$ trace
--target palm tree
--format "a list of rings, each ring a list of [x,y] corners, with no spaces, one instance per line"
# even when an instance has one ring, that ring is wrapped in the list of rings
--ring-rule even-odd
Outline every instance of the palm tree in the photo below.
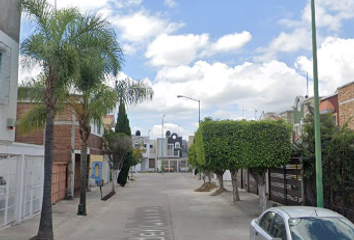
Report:
[[[65,94],[64,93],[71,79],[74,79],[77,74],[78,64],[78,56],[72,43],[78,34],[75,27],[77,21],[80,17],[79,12],[74,8],[61,9],[57,11],[44,0],[24,0],[22,3],[23,9],[35,24],[35,29],[31,36],[24,40],[21,45],[20,51],[25,58],[24,65],[29,66],[36,64],[42,67],[42,83],[44,87],[44,101],[45,105],[41,107],[41,113],[44,113],[46,126],[45,127],[44,179],[43,200],[40,223],[37,238],[52,240],[53,236],[51,197],[51,179],[52,175],[53,143],[54,114]]]
[[[83,16],[74,8],[56,10],[44,0],[23,0],[23,9],[36,24],[36,28],[32,35],[21,44],[21,52],[25,58],[24,66],[40,65],[42,69],[41,76],[24,86],[19,88],[19,98],[33,98],[37,104],[21,121],[20,129],[39,128],[45,124],[45,160],[43,202],[39,230],[36,238],[52,240],[53,234],[51,200],[51,180],[52,174],[54,114],[66,104],[70,104],[73,110],[79,119],[81,140],[85,140],[86,151],[83,149],[85,160],[87,156],[87,141],[90,131],[90,120],[100,121],[101,117],[110,109],[114,107],[117,100],[117,93],[102,83],[104,75],[111,71],[115,76],[120,69],[123,55],[115,39],[114,33],[104,19],[97,15]],[[81,178],[86,180],[86,171]],[[82,187],[86,190],[84,183]]]
[[[123,54],[117,40],[115,33],[107,21],[98,15],[94,14],[83,17],[80,24],[82,29],[85,29],[91,25],[91,30],[77,39],[77,50],[79,54],[79,62],[80,68],[78,77],[74,83],[74,89],[80,97],[70,98],[68,102],[72,107],[74,113],[79,123],[81,144],[80,167],[81,179],[80,202],[78,208],[78,215],[87,215],[86,206],[87,164],[87,154],[88,140],[91,133],[91,129],[90,125],[92,121],[96,123],[101,123],[102,117],[115,108],[117,101],[117,93],[112,89],[103,84],[104,80],[111,72],[115,77],[120,69],[123,62]]]

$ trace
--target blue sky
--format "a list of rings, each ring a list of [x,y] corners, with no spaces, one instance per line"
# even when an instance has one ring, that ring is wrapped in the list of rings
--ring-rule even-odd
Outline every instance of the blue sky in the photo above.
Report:
[[[254,119],[256,109],[258,118],[262,111],[280,112],[291,109],[295,96],[306,94],[306,77],[307,71],[310,79],[309,92],[312,96],[312,70],[310,8],[310,0],[285,1],[281,0],[251,0],[247,1],[233,0],[114,0],[57,0],[58,7],[76,6],[82,11],[99,11],[109,20],[116,31],[118,40],[125,53],[125,65],[119,78],[129,77],[138,80],[144,79],[149,81],[155,92],[154,100],[135,106],[130,106],[128,110],[132,131],[141,130],[142,134],[155,138],[161,136],[162,115],[166,114],[165,130],[177,132],[186,139],[196,131],[198,118],[198,103],[187,99],[178,99],[176,95],[183,95],[201,100],[201,118],[209,116],[218,119]],[[354,21],[354,0],[316,0],[317,36],[319,67],[319,93],[324,96],[334,93],[338,87],[354,80],[354,33],[352,29]],[[22,28],[22,39],[28,35],[29,25],[24,18]],[[22,71],[21,77],[36,73]]]

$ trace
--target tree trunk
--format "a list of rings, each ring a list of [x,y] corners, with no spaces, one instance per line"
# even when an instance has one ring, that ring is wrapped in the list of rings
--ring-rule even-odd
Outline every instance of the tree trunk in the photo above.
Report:
[[[211,183],[211,172],[209,171],[207,171],[206,174],[208,178],[208,183]]]
[[[112,192],[116,193],[117,185],[117,180],[118,170],[111,169],[113,170],[111,170],[112,176],[112,188],[111,192]]]
[[[224,192],[227,191],[224,187],[224,185],[223,176],[225,171],[215,171],[215,173],[217,176],[219,184],[219,188],[212,194],[211,195],[211,196],[215,196],[219,195]]]
[[[81,173],[80,180],[80,202],[78,208],[78,213],[76,214],[85,216],[87,215],[86,204],[86,200],[87,180],[87,145],[86,143],[82,143],[81,145],[80,164],[80,175]]]
[[[44,176],[43,197],[41,215],[38,233],[37,235],[37,239],[44,240],[53,240],[54,238],[53,232],[52,213],[51,191],[52,179],[53,150],[54,128],[54,106],[47,102],[51,100],[46,101],[47,105],[46,121],[45,136],[44,171]]]
[[[261,175],[260,174],[258,170],[259,169],[255,170],[249,169],[250,174],[253,176],[258,186],[259,202],[259,209],[260,213],[263,213],[267,208],[266,188],[265,183],[265,178],[266,170],[262,170]]]
[[[233,198],[234,202],[240,201],[239,193],[238,192],[237,179],[238,169],[234,170],[230,170],[231,174],[233,190]]]
[[[88,175],[87,168],[88,170],[87,161],[87,143],[90,133],[90,127],[88,124],[88,118],[86,117],[82,117],[79,121],[81,144],[80,161],[80,202],[78,206],[78,210],[77,214],[80,215],[85,216],[87,215],[86,202],[86,196]]]

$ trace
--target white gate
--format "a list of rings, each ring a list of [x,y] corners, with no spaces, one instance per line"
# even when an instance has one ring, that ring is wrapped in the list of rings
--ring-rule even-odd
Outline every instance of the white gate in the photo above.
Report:
[[[0,155],[0,229],[12,223],[16,220],[17,206],[17,186],[18,182],[17,181],[17,177],[19,161],[20,155]]]
[[[23,196],[21,214],[21,221],[31,217],[36,214],[40,212],[42,203],[43,183],[43,157],[39,156],[25,156],[25,161],[24,166],[25,164],[24,175],[24,181],[22,189],[23,189]]]

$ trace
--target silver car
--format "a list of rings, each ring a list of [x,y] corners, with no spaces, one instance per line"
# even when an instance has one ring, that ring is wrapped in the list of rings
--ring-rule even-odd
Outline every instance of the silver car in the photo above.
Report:
[[[283,206],[285,207],[279,207],[269,208],[256,219],[252,220],[250,228],[250,239],[253,240],[354,240],[354,226],[348,219],[337,213],[327,209],[321,208],[297,206],[293,207]]]

